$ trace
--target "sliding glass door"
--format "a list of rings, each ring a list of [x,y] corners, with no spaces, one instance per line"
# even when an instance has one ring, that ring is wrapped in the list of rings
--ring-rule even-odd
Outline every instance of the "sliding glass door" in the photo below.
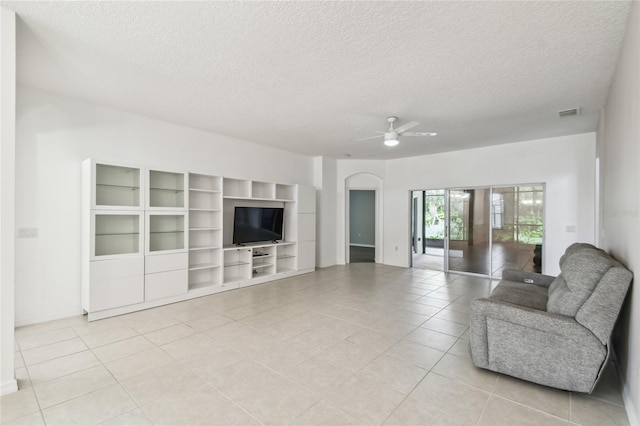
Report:
[[[503,269],[516,269],[540,273],[542,265],[543,224],[544,210],[544,185],[532,185],[530,186],[506,186],[493,188],[491,204],[492,220],[492,276],[501,278]]]
[[[446,199],[445,189],[438,190],[412,191],[412,209],[413,214],[412,227],[412,263],[414,267],[425,269],[440,270],[445,270],[445,259]]]
[[[505,268],[539,272],[542,268],[542,258],[544,227],[544,184],[479,187],[412,191],[412,267],[488,276],[499,278]]]
[[[449,271],[486,275],[490,275],[491,261],[491,248],[490,239],[491,232],[489,212],[490,188],[476,188],[454,189],[449,190],[449,213],[448,218],[449,240],[449,249],[447,253]]]

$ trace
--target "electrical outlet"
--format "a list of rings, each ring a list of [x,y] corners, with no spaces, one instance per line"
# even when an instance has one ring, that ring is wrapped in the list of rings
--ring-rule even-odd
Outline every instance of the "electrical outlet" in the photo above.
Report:
[[[18,238],[24,239],[29,238],[38,238],[39,234],[39,232],[38,228],[19,228],[18,231]]]

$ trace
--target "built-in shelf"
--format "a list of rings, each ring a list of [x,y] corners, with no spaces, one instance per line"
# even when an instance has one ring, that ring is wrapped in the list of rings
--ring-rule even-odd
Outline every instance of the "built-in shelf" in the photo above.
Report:
[[[221,265],[213,264],[196,264],[192,265],[189,265],[189,270],[191,271],[195,270],[208,269],[219,268],[220,266]]]
[[[276,202],[291,203],[295,201],[291,199],[287,199],[265,198],[246,197],[236,196],[230,196],[224,195],[224,199],[238,200],[257,201],[271,201]]]
[[[207,193],[218,194],[222,192],[218,190],[203,189],[197,188],[196,188],[189,188],[189,191],[194,192],[198,192]]]
[[[147,212],[146,218],[148,235],[147,236],[147,254],[156,253],[156,254],[169,252],[186,249],[186,216],[184,213],[170,212]]]
[[[217,247],[209,245],[204,245],[206,246],[191,246],[189,247],[189,251],[195,251],[212,250],[220,248],[218,247]]]
[[[91,216],[91,225],[90,236],[91,234],[92,259],[103,259],[107,256],[138,255],[142,255],[140,233],[143,228],[142,219],[142,215],[140,212],[114,211],[94,211]]]
[[[117,233],[119,232],[115,232],[113,233],[96,233],[95,236],[98,237],[118,236],[130,236],[134,235],[136,236],[140,234],[136,232],[125,232]]]
[[[136,191],[140,190],[140,186],[123,185],[109,184],[105,184],[97,183],[95,187],[99,189],[102,188],[121,188],[129,190]]]
[[[97,163],[89,161],[85,163],[86,174],[94,177],[91,196],[92,202],[92,208],[120,208],[124,209],[131,208],[141,208],[141,197],[143,192],[141,189],[141,171],[139,168]]]
[[[251,264],[250,262],[242,261],[234,261],[230,262],[225,262],[224,266],[225,268],[230,267],[245,265],[249,265]]]
[[[255,269],[259,269],[264,268],[271,267],[274,265],[272,264],[262,264],[258,265],[255,264],[251,266],[255,271]]]
[[[261,254],[254,254],[253,257],[254,260],[259,259],[266,259],[273,258],[274,256],[273,254],[269,254],[265,255]]]
[[[83,164],[83,215],[82,306],[88,314],[90,321],[264,282],[300,273],[300,236],[312,233],[315,229],[315,223],[300,219],[300,200],[316,200],[312,187],[300,197],[299,186],[159,169],[86,160]],[[285,236],[292,240],[277,242],[261,242],[231,247],[233,228],[233,213],[236,207],[284,207]],[[304,273],[313,268],[313,241],[304,241]],[[315,207],[307,207],[306,214],[315,214]]]
[[[182,209],[186,207],[185,184],[185,173],[181,172],[177,172],[154,170],[149,170],[148,177],[149,187],[147,205],[148,209]]]
[[[189,291],[192,291],[205,290],[209,288],[216,287],[220,287],[220,283],[215,281],[203,281],[205,282],[190,283],[189,286]]]
[[[279,260],[281,260],[295,258],[295,256],[293,255],[280,255],[276,258]]]
[[[222,245],[222,177],[201,174],[189,173],[189,180],[189,289],[202,288],[209,286],[221,286],[223,271],[222,272],[223,255],[220,249]]]

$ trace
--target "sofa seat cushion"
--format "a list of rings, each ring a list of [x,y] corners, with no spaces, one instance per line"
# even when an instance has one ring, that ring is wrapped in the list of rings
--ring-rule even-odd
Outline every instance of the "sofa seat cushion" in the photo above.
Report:
[[[546,311],[548,300],[548,291],[546,287],[536,285],[506,280],[502,280],[491,294],[490,298],[501,301],[538,310]]]
[[[614,260],[596,249],[585,248],[566,255],[561,262],[561,274],[550,284],[547,308],[548,312],[574,317],[583,305],[587,301],[602,278],[610,268],[614,266]]]

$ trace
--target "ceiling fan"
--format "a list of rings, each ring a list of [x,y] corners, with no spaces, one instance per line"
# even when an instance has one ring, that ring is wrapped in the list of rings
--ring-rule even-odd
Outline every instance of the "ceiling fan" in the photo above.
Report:
[[[378,131],[379,135],[358,139],[356,141],[372,139],[384,136],[384,144],[388,146],[395,146],[399,144],[399,136],[436,136],[438,133],[430,132],[406,132],[410,129],[420,124],[420,123],[413,121],[396,128],[395,129],[394,124],[399,118],[392,116],[387,118],[387,122],[389,123],[389,128],[386,132]]]

